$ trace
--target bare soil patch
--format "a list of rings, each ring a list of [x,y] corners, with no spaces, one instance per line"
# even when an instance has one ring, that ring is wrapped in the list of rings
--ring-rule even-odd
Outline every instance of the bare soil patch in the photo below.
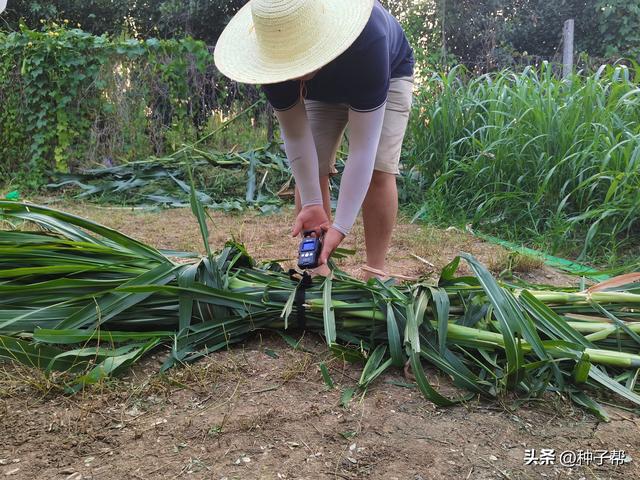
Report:
[[[5,390],[0,406],[2,444],[0,458],[9,463],[0,467],[5,474],[19,468],[12,478],[34,479],[155,479],[178,478],[209,479],[435,479],[640,478],[638,463],[640,432],[637,416],[623,412],[614,412],[611,424],[602,423],[558,398],[551,397],[516,409],[515,399],[506,398],[501,402],[472,401],[456,408],[438,409],[424,399],[416,389],[396,386],[407,382],[399,371],[384,376],[363,396],[356,397],[346,409],[340,405],[340,388],[353,385],[359,376],[359,367],[331,360],[319,338],[308,338],[302,343],[309,352],[294,351],[275,335],[257,335],[243,347],[214,355],[191,366],[171,371],[165,378],[157,374],[160,353],[136,367],[130,375],[71,398],[49,390],[42,382],[29,385],[25,378],[38,378],[36,372],[8,367],[0,378]],[[525,466],[525,448],[565,450],[625,450],[634,460],[621,466],[565,468],[558,466]],[[337,388],[328,390],[319,373],[318,362],[327,361]],[[447,395],[457,394],[445,379],[432,372],[431,379]]]

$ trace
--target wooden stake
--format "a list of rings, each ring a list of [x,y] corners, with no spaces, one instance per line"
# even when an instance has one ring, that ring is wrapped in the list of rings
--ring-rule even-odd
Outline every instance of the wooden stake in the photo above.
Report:
[[[566,79],[573,73],[573,63],[574,41],[575,24],[574,19],[570,19],[565,22],[563,30],[563,78]]]

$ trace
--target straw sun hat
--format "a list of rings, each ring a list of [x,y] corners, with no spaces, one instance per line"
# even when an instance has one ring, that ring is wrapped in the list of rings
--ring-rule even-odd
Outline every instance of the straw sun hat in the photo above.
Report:
[[[230,78],[242,83],[259,84],[277,83],[306,75],[324,66],[336,58],[352,44],[363,30],[371,15],[374,0],[251,0],[234,16],[218,40],[214,56],[216,65],[221,72]]]

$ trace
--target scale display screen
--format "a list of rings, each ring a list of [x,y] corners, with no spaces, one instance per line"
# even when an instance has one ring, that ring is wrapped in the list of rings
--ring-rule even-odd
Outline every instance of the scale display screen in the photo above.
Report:
[[[304,252],[313,251],[316,243],[315,240],[310,240],[312,241],[304,241],[301,247],[301,251]]]

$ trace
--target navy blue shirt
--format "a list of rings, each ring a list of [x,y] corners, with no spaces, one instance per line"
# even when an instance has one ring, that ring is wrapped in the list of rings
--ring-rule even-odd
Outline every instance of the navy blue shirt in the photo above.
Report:
[[[341,55],[318,71],[314,78],[304,83],[305,98],[332,103],[346,103],[355,111],[371,111],[380,107],[387,99],[390,79],[413,75],[414,58],[412,50],[399,22],[376,0],[370,18],[363,31],[351,46]],[[266,85],[262,87],[271,105],[277,110],[285,110],[295,105],[299,100],[301,87],[299,79],[275,84]]]

